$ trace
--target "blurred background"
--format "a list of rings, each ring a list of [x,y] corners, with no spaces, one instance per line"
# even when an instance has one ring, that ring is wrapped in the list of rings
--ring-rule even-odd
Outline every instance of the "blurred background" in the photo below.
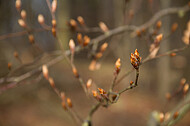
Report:
[[[107,108],[101,108],[93,115],[93,122],[94,126],[124,126],[128,125],[133,126],[145,126],[149,118],[151,112],[155,110],[160,111],[167,111],[172,110],[175,106],[182,98],[178,97],[166,106],[165,93],[175,91],[179,86],[181,78],[185,77],[189,83],[190,77],[190,69],[189,64],[190,50],[187,49],[179,53],[174,57],[166,56],[143,64],[140,68],[139,86],[138,87],[123,94],[117,103]],[[58,6],[56,14],[57,23],[57,27],[61,29],[57,34],[63,43],[65,49],[68,49],[68,43],[71,38],[76,40],[76,32],[71,32],[66,22],[72,19],[76,20],[78,16],[82,16],[89,28],[94,27],[98,27],[99,22],[102,21],[111,29],[124,25],[133,25],[140,26],[151,18],[159,10],[171,7],[181,7],[187,4],[189,0],[97,0],[58,0]],[[32,81],[39,73],[25,80],[23,84],[8,90],[0,93],[0,126],[74,126],[72,118],[62,109],[60,100],[52,89],[47,81],[43,78],[38,81]],[[55,40],[50,31],[34,32],[35,45],[31,45],[26,34],[21,36],[9,37],[2,37],[6,34],[20,32],[25,30],[17,24],[20,16],[16,9],[14,0],[0,0],[0,78],[5,77],[13,70],[17,68],[21,65],[30,63],[40,56],[43,56],[33,63],[20,68],[10,76],[19,76],[26,72],[36,68],[56,57],[58,55],[47,55],[52,52],[60,49],[58,42]],[[94,71],[89,71],[88,67],[91,61],[88,57],[88,51],[86,50],[80,52],[75,55],[75,64],[82,78],[86,81],[90,78],[98,85],[105,90],[109,88],[113,79],[114,65],[117,58],[121,58],[122,66],[120,75],[122,75],[132,68],[130,61],[130,54],[137,48],[142,58],[145,58],[149,53],[149,43],[142,38],[137,37],[132,38],[129,31],[112,37],[100,42],[100,45],[105,42],[109,43],[108,48],[99,62],[101,63],[101,69]],[[72,99],[74,109],[85,119],[92,105],[96,103],[96,99],[91,99],[86,97],[78,81],[73,75],[70,65],[64,59],[49,68],[50,75],[54,78],[56,86],[68,96]],[[178,29],[161,43],[160,54],[172,49],[183,47],[182,36],[189,20],[190,12],[180,14],[174,14],[166,16],[160,19],[162,22],[162,26],[159,32],[166,36],[170,31],[173,23],[178,23]],[[51,25],[51,15],[45,0],[22,0],[22,9],[26,10],[27,14],[26,22],[33,29],[41,27],[37,20],[38,14],[43,14],[45,19],[46,24]],[[133,72],[121,82],[121,84],[116,87],[116,91],[127,86],[130,81],[135,79],[135,72]],[[189,126],[190,122],[188,118],[190,114],[187,114],[177,125]],[[91,38],[95,38],[103,33],[98,32],[83,33]],[[17,50],[21,61],[18,61],[13,54]],[[8,62],[12,64],[12,68],[10,72],[7,66]],[[151,31],[155,26],[152,26],[149,30]],[[1,84],[2,87],[7,84]]]

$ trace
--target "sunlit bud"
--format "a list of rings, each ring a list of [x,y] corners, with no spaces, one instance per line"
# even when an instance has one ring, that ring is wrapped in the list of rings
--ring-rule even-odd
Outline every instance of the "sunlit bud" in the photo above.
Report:
[[[18,52],[15,51],[13,54],[15,58],[18,58]]]
[[[22,9],[21,14],[22,19],[26,19],[26,17],[27,15],[25,10],[23,10]]]
[[[140,57],[138,52],[136,48],[134,55],[132,52],[130,57],[131,63],[135,69],[138,69],[141,62],[141,57]]]
[[[30,43],[33,44],[34,44],[35,40],[34,42],[34,36],[31,34],[29,34],[28,37]]]
[[[73,19],[70,20],[70,25],[73,30],[75,30],[77,27],[77,22]]]
[[[85,25],[85,22],[82,16],[78,16],[77,19],[80,25]]]
[[[173,116],[173,119],[175,119],[179,116],[179,112],[177,111],[176,111]]]
[[[100,29],[104,32],[110,31],[109,30],[105,23],[104,22],[100,22],[99,25]]]
[[[9,61],[8,65],[8,69],[11,70],[12,66],[12,65]]]
[[[75,77],[78,78],[79,76],[77,69],[74,67],[72,67],[72,70]]]
[[[171,94],[170,93],[166,93],[165,97],[166,97],[167,100],[170,100],[171,98]]]
[[[156,24],[156,28],[159,29],[160,29],[161,25],[162,27],[162,22],[160,21],[159,20]]]
[[[96,68],[96,64],[97,64],[96,60],[92,60],[89,66],[89,70],[94,71]]]
[[[75,48],[75,44],[73,39],[70,39],[69,44],[70,50],[72,54],[74,54]]]
[[[186,95],[189,89],[189,84],[185,84],[183,90],[184,95]]]
[[[80,33],[78,33],[77,36],[77,40],[79,44],[82,44],[83,42],[82,34]]]
[[[38,20],[39,24],[42,24],[40,25],[44,24],[44,20],[45,22],[44,17],[42,14],[39,14],[38,16]]]
[[[130,85],[131,85],[135,82],[132,81],[130,81]]]
[[[92,79],[88,79],[88,80],[86,84],[87,89],[89,89],[92,85]]]
[[[98,89],[100,94],[107,94],[106,91],[103,90],[105,89],[99,88]]]
[[[54,18],[52,21],[52,26],[55,27],[56,27],[56,20]]]
[[[65,98],[65,93],[63,92],[61,92],[61,97],[62,101],[64,101],[66,97]]]
[[[184,78],[182,78],[180,82],[180,85],[184,86],[185,82],[186,84],[186,79]]]
[[[64,110],[68,110],[67,109],[65,102],[66,101],[62,101],[62,106]]]
[[[89,44],[90,40],[90,38],[89,37],[85,35],[83,39],[84,40],[83,45],[83,46],[87,46]]]
[[[176,56],[176,53],[171,53],[170,56],[172,57]]]
[[[164,113],[159,113],[160,122],[162,123],[164,120]]]
[[[48,80],[49,76],[49,74],[48,70],[47,65],[43,65],[42,68],[42,72],[44,77]]]
[[[70,98],[67,98],[67,103],[70,108],[72,108],[73,107],[72,102]]]
[[[103,53],[106,49],[108,47],[108,43],[104,43],[100,48],[100,52],[102,52]]]
[[[164,114],[166,115],[165,116],[164,121],[166,121],[170,118],[171,114],[168,112]]]
[[[55,85],[53,78],[49,77],[49,82],[52,88],[53,87],[54,89]]]
[[[25,28],[26,26],[26,24],[24,20],[22,19],[18,19],[18,22],[20,26]]]
[[[121,61],[119,57],[115,63],[116,74],[118,74],[120,72],[121,66]]]
[[[21,0],[16,0],[15,5],[16,9],[19,11],[21,7],[21,3],[22,5]]]
[[[155,43],[159,43],[162,39],[163,38],[163,34],[160,34],[156,36]]]
[[[52,34],[55,38],[56,36],[56,31],[55,27],[52,27]]]
[[[171,31],[171,32],[175,32],[178,27],[178,25],[179,24],[176,23],[172,24]]]
[[[57,6],[57,0],[53,0],[52,3],[52,12],[55,13]]]
[[[95,58],[98,59],[102,57],[103,56],[102,52],[98,52],[97,54],[96,52]]]
[[[98,95],[97,91],[94,91],[93,89],[92,93],[94,97],[97,97]]]
[[[139,38],[141,36],[141,32],[142,31],[138,30],[137,29],[136,34]]]

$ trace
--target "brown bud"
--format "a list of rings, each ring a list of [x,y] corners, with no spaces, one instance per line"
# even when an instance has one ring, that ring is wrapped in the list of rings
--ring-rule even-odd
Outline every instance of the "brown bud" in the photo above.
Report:
[[[56,36],[56,31],[55,27],[52,27],[52,33],[55,38]]]
[[[186,79],[184,78],[182,78],[180,82],[180,85],[184,86],[185,82],[186,84]]]
[[[69,44],[70,50],[72,54],[74,54],[75,48],[75,44],[73,39],[70,39]]]
[[[65,98],[65,93],[63,92],[61,92],[61,97],[62,101],[66,101],[65,100],[66,96]]]
[[[21,14],[22,19],[26,19],[26,15],[27,15],[25,10],[23,10],[22,9]]]
[[[31,34],[29,34],[28,37],[30,43],[33,44],[34,44],[35,40],[34,42],[34,36]]]
[[[137,29],[136,34],[138,37],[141,37],[141,32],[142,31],[138,30]]]
[[[186,95],[189,89],[189,84],[185,84],[183,90],[184,95]]]
[[[164,120],[164,113],[160,113],[159,116],[161,124]]]
[[[75,77],[78,78],[79,76],[77,69],[74,67],[72,67],[72,70]]]
[[[83,25],[81,26],[85,25],[85,22],[82,16],[78,16],[77,19],[80,25]]]
[[[71,108],[73,107],[72,102],[70,98],[67,98],[67,103],[70,109]]]
[[[15,51],[13,55],[14,55],[15,58],[18,58],[18,52]]]
[[[161,25],[162,27],[162,22],[160,21],[159,20],[156,24],[156,28],[159,29],[160,29]]]
[[[99,25],[100,29],[104,32],[110,31],[109,30],[105,23],[104,22],[100,22]]]
[[[117,75],[120,71],[121,67],[121,61],[119,57],[115,63],[115,69]]]
[[[156,36],[155,42],[158,43],[162,40],[163,36],[163,34],[160,34]]]
[[[49,77],[49,82],[52,88],[55,88],[55,84],[53,78]]]
[[[132,81],[130,81],[130,85],[131,85],[135,82]]]
[[[176,56],[176,53],[171,53],[170,56],[172,57]]]
[[[78,33],[77,36],[77,40],[79,44],[82,44],[83,42],[82,34],[80,33]]]
[[[178,25],[179,24],[176,23],[172,24],[171,31],[171,32],[175,32],[178,27]]]
[[[175,119],[179,116],[179,112],[177,111],[176,111],[173,116],[173,119]]]
[[[89,44],[90,40],[90,38],[89,37],[85,35],[83,39],[84,40],[83,45],[83,46],[87,46]]]
[[[94,71],[96,68],[96,64],[97,64],[96,60],[92,60],[89,66],[89,70]]]
[[[12,66],[12,65],[9,61],[8,65],[8,69],[11,70]]]
[[[134,53],[134,55],[132,52],[130,57],[131,63],[135,69],[138,69],[141,62],[141,57],[140,57],[138,52],[137,49],[136,49]]]
[[[56,20],[54,18],[52,21],[52,26],[55,27],[56,27]]]
[[[44,24],[44,20],[45,22],[44,17],[42,14],[39,14],[38,16],[38,20],[39,24],[42,24],[40,25]]]
[[[24,20],[22,19],[18,19],[18,22],[21,27],[26,28],[26,24]]]
[[[98,59],[102,57],[103,56],[102,52],[98,52],[97,54],[96,52],[95,58]]]
[[[166,97],[167,100],[170,100],[171,98],[171,94],[170,93],[166,93],[165,97]]]
[[[100,94],[107,94],[105,90],[101,88],[98,88]]]
[[[48,70],[47,65],[43,65],[42,68],[42,72],[44,77],[48,80],[49,76],[49,74]]]
[[[18,11],[20,11],[21,5],[21,3],[22,5],[21,0],[16,0],[15,5],[15,6]]]
[[[66,107],[65,101],[62,101],[62,106],[64,110],[67,110],[67,105]]]
[[[89,89],[92,85],[92,79],[88,79],[88,80],[86,84],[87,89]]]
[[[92,90],[92,93],[94,97],[97,97],[98,95],[97,91]]]
[[[106,49],[108,47],[108,43],[104,43],[100,48],[100,52],[102,52],[103,53]]]
[[[70,20],[70,25],[73,30],[75,30],[77,28],[77,24],[75,20],[73,19]]]
[[[57,0],[53,0],[52,2],[52,6],[51,9],[53,13],[55,13],[57,6]]]

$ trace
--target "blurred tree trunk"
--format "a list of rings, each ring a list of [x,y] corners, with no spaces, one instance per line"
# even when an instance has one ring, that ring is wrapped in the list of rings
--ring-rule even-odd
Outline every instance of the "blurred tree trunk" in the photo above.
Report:
[[[168,57],[164,57],[160,59],[159,59],[157,63],[158,79],[158,92],[161,99],[162,97],[162,100],[165,95],[165,93],[169,91],[170,85],[170,70],[171,72],[170,67],[170,59]],[[160,32],[163,33],[164,36],[168,33],[170,32],[170,17],[168,16],[169,17],[165,17],[162,21],[163,23],[162,28],[164,30]],[[162,43],[161,44],[160,52],[165,52],[169,50],[170,48],[170,44],[169,40],[170,40],[169,38],[168,41],[166,41]],[[170,7],[171,1],[172,0],[161,0],[161,9],[164,9]]]

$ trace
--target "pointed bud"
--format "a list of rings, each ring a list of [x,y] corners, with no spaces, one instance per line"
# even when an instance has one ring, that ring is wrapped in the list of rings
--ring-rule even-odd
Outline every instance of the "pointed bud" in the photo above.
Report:
[[[120,71],[121,67],[121,61],[119,57],[115,63],[115,69],[117,75]]]
[[[33,44],[34,44],[35,40],[34,42],[34,36],[31,34],[29,34],[28,37],[30,43]]]
[[[176,56],[176,53],[171,53],[170,56],[172,57]]]
[[[52,88],[55,88],[55,84],[53,78],[49,77],[49,80],[48,80]]]
[[[137,29],[136,34],[138,37],[141,37],[141,32],[142,31],[138,30]]]
[[[71,108],[73,107],[72,102],[70,98],[67,98],[67,103],[70,109]]]
[[[65,111],[67,110],[67,105],[66,107],[65,101],[62,101],[62,106]]]
[[[100,29],[104,32],[110,31],[109,30],[105,23],[104,22],[100,22],[99,25]]]
[[[51,8],[53,13],[55,13],[57,6],[57,0],[53,0],[52,3],[52,7]]]
[[[22,19],[26,19],[26,17],[27,15],[25,10],[23,10],[22,9],[21,14]]]
[[[179,116],[179,112],[177,111],[176,111],[173,116],[173,119],[175,119]]]
[[[138,69],[141,62],[141,58],[137,50],[137,48],[134,53],[135,54],[131,53],[130,59],[131,63],[135,69]]]
[[[21,3],[22,5],[21,0],[16,0],[15,5],[15,6],[18,12],[19,10],[20,12],[21,5]]]
[[[104,43],[100,48],[100,52],[102,52],[103,53],[106,49],[108,47],[108,43]]]
[[[83,39],[84,40],[83,45],[83,46],[87,46],[89,44],[90,40],[90,38],[89,37],[85,35]]]
[[[102,57],[104,55],[100,52],[98,52],[97,54],[96,52],[95,58],[98,59]]]
[[[24,20],[22,19],[18,19],[18,22],[21,27],[25,28],[26,26],[26,24]]]
[[[55,27],[52,27],[52,34],[55,38],[56,36],[56,31]]]
[[[155,42],[158,43],[162,40],[163,36],[163,34],[160,34],[156,36],[156,38]]]
[[[56,27],[56,20],[54,18],[52,21],[52,26],[55,27]]]
[[[8,69],[11,70],[12,66],[12,65],[9,61],[8,65]]]
[[[66,101],[65,100],[66,96],[65,98],[65,93],[63,92],[61,92],[61,97],[62,101]]]
[[[105,90],[101,88],[98,88],[99,93],[102,94],[107,94]]]
[[[159,20],[156,24],[156,28],[159,29],[160,29],[161,25],[162,27],[162,22],[160,21]]]
[[[171,32],[175,32],[178,27],[178,25],[179,24],[176,23],[172,24],[171,31]]]
[[[92,85],[92,79],[88,79],[88,80],[86,84],[87,89],[89,89]]]
[[[39,24],[42,24],[40,25],[44,24],[44,20],[45,22],[44,17],[42,14],[39,14],[38,16],[38,20]]]
[[[42,68],[42,72],[44,77],[48,80],[49,76],[49,74],[48,70],[47,65],[43,65]]]
[[[77,35],[77,40],[80,45],[84,42],[83,41],[82,35],[83,34],[79,33]]]
[[[189,89],[189,84],[185,84],[183,90],[184,95],[186,95]]]
[[[79,78],[79,75],[77,69],[74,67],[72,67],[72,69],[73,73],[76,78]]]
[[[164,113],[160,113],[159,116],[161,124],[164,120]]]
[[[73,39],[70,39],[69,44],[70,50],[72,54],[74,54],[75,48],[75,44]]]
[[[70,25],[72,29],[72,30],[76,30],[77,26],[77,24],[75,20],[73,19],[70,20]]]
[[[80,25],[83,25],[81,26],[85,25],[85,22],[82,16],[78,16],[77,19]]]

